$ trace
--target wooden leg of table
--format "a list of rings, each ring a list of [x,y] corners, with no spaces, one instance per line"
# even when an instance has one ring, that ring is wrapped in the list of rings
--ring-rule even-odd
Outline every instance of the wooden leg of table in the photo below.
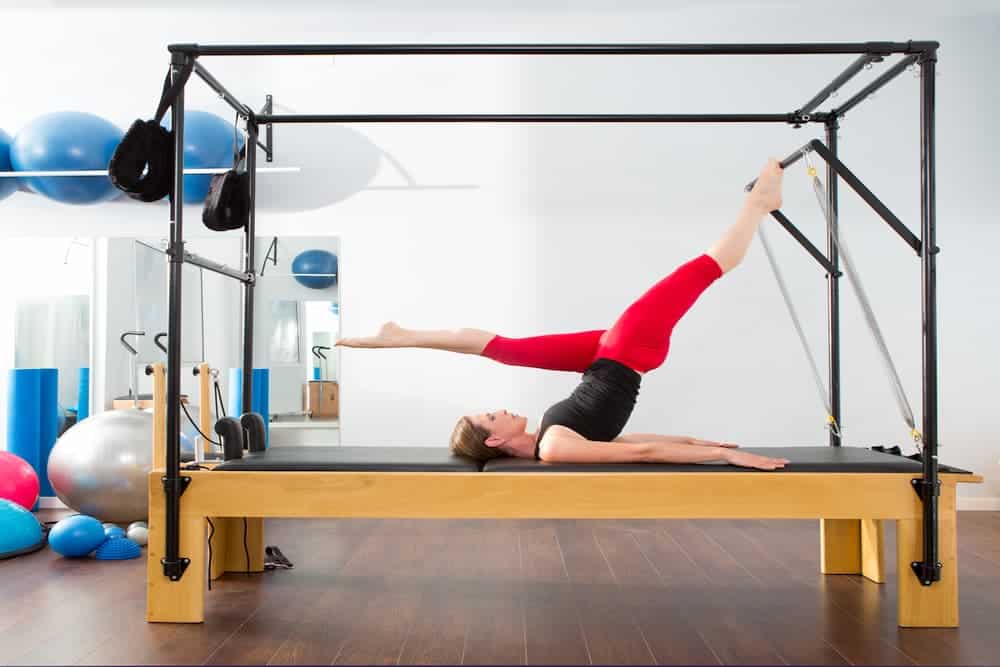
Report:
[[[209,576],[213,581],[221,577],[225,572],[226,559],[222,555],[228,552],[231,528],[230,523],[231,519],[223,517],[210,517],[209,538]]]
[[[149,518],[149,536],[147,560],[147,601],[146,620],[152,622],[199,623],[204,621],[204,612],[206,581],[206,522],[204,517],[182,515],[180,521],[180,556],[191,560],[182,578],[178,581],[172,581],[164,576],[161,561],[165,554],[165,532],[163,507],[154,508],[151,504]]]
[[[862,576],[876,583],[885,583],[884,538],[884,525],[882,520],[868,519],[860,520]]]
[[[861,529],[859,520],[829,519],[821,519],[820,523],[821,553],[820,564],[822,574],[860,574],[862,569],[861,556]]]
[[[211,571],[214,580],[226,572],[262,572],[264,568],[264,542],[263,519],[258,517],[213,517],[212,520],[215,530],[212,540],[212,560]]]
[[[957,517],[955,501],[955,484],[943,484],[939,501],[939,560],[942,564],[941,580],[926,587],[915,577],[910,563],[923,560],[922,533],[923,523],[921,519],[897,520],[898,619],[900,627],[955,627],[959,626],[957,551]]]

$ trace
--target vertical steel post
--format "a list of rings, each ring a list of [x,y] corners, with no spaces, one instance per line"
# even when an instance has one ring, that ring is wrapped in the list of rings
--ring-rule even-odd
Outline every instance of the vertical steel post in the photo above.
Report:
[[[252,380],[254,360],[253,349],[254,305],[254,291],[256,275],[255,264],[255,197],[256,155],[259,129],[254,118],[248,118],[247,123],[248,136],[246,143],[246,167],[250,184],[250,199],[249,218],[244,231],[244,270],[250,279],[243,286],[243,358],[242,362],[243,372],[242,413],[252,412],[253,385]],[[262,415],[266,421],[269,415]]]
[[[838,231],[839,220],[838,175],[828,162],[826,172],[829,218],[827,240],[828,258],[836,273],[832,275],[828,274],[828,335],[829,349],[828,358],[829,380],[829,390],[831,405],[831,416],[835,421],[837,429],[831,428],[829,436],[829,445],[835,447],[842,445],[840,433],[841,421],[841,349],[839,259],[837,245],[834,238]],[[832,154],[837,155],[838,145],[837,133],[839,128],[838,118],[834,116],[826,124],[826,144]]]
[[[182,274],[184,258],[183,224],[184,116],[185,93],[182,87],[172,105],[171,115],[174,144],[174,187],[170,202],[171,218],[168,258],[168,335],[166,381],[166,468],[163,483],[166,497],[165,538],[164,575],[175,581],[182,577],[189,560],[179,557],[179,525],[180,497],[189,478],[182,479],[180,475],[180,431],[181,357]],[[184,53],[174,53],[171,60],[171,84],[178,80],[188,59]]]
[[[920,130],[921,140],[921,198],[922,274],[923,388],[923,477],[921,481],[923,508],[923,562],[911,564],[922,584],[927,585],[940,579],[938,516],[939,483],[938,476],[938,382],[937,351],[936,245],[935,140],[935,77],[937,54],[936,49],[929,49],[920,58],[921,88]]]

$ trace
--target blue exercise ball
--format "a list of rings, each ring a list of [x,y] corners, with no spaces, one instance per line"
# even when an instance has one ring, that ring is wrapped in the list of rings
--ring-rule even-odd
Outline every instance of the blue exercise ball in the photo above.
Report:
[[[234,150],[234,122],[205,111],[191,110],[184,113],[184,160],[186,169],[203,168],[231,168],[233,164]],[[184,176],[184,202],[190,204],[203,202],[207,195],[212,175],[189,174]],[[241,150],[245,142],[242,132],[235,132],[237,151]],[[165,128],[171,129],[171,119],[168,114],[164,123]]]
[[[325,289],[335,285],[337,281],[338,259],[336,255],[325,250],[311,249],[299,253],[292,262],[292,271],[296,281],[308,288],[315,289]]]
[[[7,172],[14,171],[10,159],[10,151],[12,138],[2,130],[0,130],[0,172]],[[4,199],[18,190],[20,179],[9,177],[0,177],[0,200]]]
[[[0,499],[0,558],[6,558],[33,550],[44,540],[41,526],[33,514],[13,501],[5,499]]]
[[[105,541],[106,537],[104,528],[99,520],[93,517],[85,515],[74,515],[61,520],[52,527],[49,534],[49,543],[53,550],[66,557],[84,557],[93,551]]]
[[[10,150],[10,158],[13,169],[19,171],[106,170],[115,149],[123,137],[123,131],[109,121],[93,114],[81,112],[56,112],[43,115],[35,119],[17,133]],[[29,177],[22,179],[29,189],[53,200],[69,204],[93,204],[113,199],[121,194],[105,175],[69,177],[62,176],[42,177]]]

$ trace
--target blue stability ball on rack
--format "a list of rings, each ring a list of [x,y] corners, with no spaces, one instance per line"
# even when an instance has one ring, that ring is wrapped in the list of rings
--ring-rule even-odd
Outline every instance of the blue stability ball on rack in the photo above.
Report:
[[[0,172],[9,172],[13,170],[10,160],[10,150],[12,138],[2,130],[0,130]],[[10,177],[0,177],[0,201],[17,191],[19,179]]]
[[[333,253],[319,249],[311,249],[299,253],[292,262],[292,271],[296,281],[308,288],[315,289],[325,289],[335,285],[337,281],[338,259]]]
[[[209,112],[194,110],[184,112],[184,153],[185,169],[208,168],[232,168],[234,155],[234,123]],[[188,174],[184,176],[184,202],[188,204],[200,203],[206,199],[212,175]],[[242,132],[235,132],[237,151],[242,149],[245,142]],[[168,113],[163,124],[169,129],[171,125],[171,118]]]
[[[10,150],[11,165],[15,171],[65,171],[88,170],[106,171],[113,153],[123,136],[123,131],[112,123],[96,115],[83,112],[56,112],[43,115],[35,119],[17,133]],[[21,179],[30,190],[53,200],[69,204],[93,204],[113,199],[121,194],[105,174],[98,176],[65,176],[29,177]]]

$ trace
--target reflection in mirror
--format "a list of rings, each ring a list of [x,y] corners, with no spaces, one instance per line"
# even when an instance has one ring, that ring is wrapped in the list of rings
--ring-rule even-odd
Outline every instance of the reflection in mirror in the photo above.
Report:
[[[133,299],[135,311],[135,331],[144,331],[146,335],[132,339],[132,344],[137,350],[136,363],[140,365],[165,360],[165,354],[156,344],[155,337],[168,330],[168,267],[163,241],[154,239],[134,240],[133,249],[134,270]],[[197,363],[205,359],[204,330],[204,302],[205,278],[203,270],[195,266],[186,264],[182,268],[183,299],[182,308],[182,359],[184,363]],[[199,242],[187,243],[189,248]]]
[[[9,238],[4,240],[4,257],[0,265],[0,355],[3,371],[0,375],[0,439],[0,449],[21,457],[34,468],[41,486],[41,497],[54,496],[46,474],[47,459],[57,437],[90,414],[91,292],[93,280],[93,258],[91,244],[86,240],[63,238]]]
[[[299,322],[298,301],[275,300],[271,302],[270,358],[271,363],[296,364],[300,361],[299,348]]]
[[[266,415],[270,425],[268,444],[339,444],[340,352],[334,345],[340,329],[339,240],[333,237],[271,237],[256,239],[257,278],[254,291],[253,348],[255,375],[267,383],[256,395],[265,399],[255,408]],[[101,299],[93,316],[98,337],[94,366],[99,375],[100,408],[131,407],[132,386],[141,402],[152,393],[151,379],[140,371],[148,363],[166,361],[166,353],[156,345],[156,338],[168,330],[167,261],[161,239],[100,239],[96,261],[97,283],[106,297]],[[187,264],[183,270],[181,391],[192,418],[182,415],[183,429],[199,451],[211,449],[198,434],[199,427],[209,437],[216,418],[239,409],[241,383],[233,383],[233,371],[243,365],[243,288],[236,280]],[[241,268],[243,238],[236,232],[189,239],[185,249],[204,258],[234,268]],[[192,369],[205,362],[221,382],[204,391]],[[133,355],[118,340],[128,331],[146,332],[125,338],[136,351]],[[89,286],[90,277],[70,280],[73,286]],[[54,332],[71,326],[52,320]],[[31,336],[33,345],[50,345],[37,336]],[[11,364],[15,329],[10,330]],[[115,398],[126,398],[119,406]]]
[[[8,245],[8,253],[5,261],[14,264],[5,268],[15,273],[12,280],[5,280],[5,298],[13,300],[12,320],[14,325],[14,368],[55,368],[58,372],[58,408],[61,431],[76,421],[82,385],[85,402],[89,401],[90,315],[90,291],[92,279],[92,256],[89,242],[81,239],[12,239]],[[84,406],[85,416],[90,406]]]
[[[340,412],[339,351],[334,345],[340,330],[339,258],[341,249],[339,239],[332,237],[268,237],[257,239],[259,276],[255,292],[255,367],[269,368],[270,438],[271,444],[328,445],[339,443]]]
[[[94,315],[100,318],[101,346],[96,364],[103,375],[100,392],[106,408],[129,409],[136,405],[143,409],[152,408],[152,379],[141,370],[149,363],[166,363],[169,322],[168,293],[169,264],[162,238],[110,238],[101,240],[99,247],[107,250],[98,257],[97,265],[102,273],[101,288],[108,292]],[[186,263],[182,268],[183,299],[181,305],[181,449],[182,460],[189,460],[197,455],[209,458],[218,453],[213,426],[225,407],[224,379],[228,369],[239,365],[241,289],[238,283]],[[239,266],[240,241],[237,235],[219,235],[211,238],[193,238],[186,242],[185,250],[231,266]],[[194,372],[203,362],[211,369],[205,377],[223,379],[218,398],[214,381],[204,387]]]
[[[56,368],[59,373],[58,400],[63,409],[76,410],[80,386],[75,380],[80,370],[89,367],[89,355],[90,303],[89,294],[72,295],[30,296],[18,298],[15,313],[14,368]]]

